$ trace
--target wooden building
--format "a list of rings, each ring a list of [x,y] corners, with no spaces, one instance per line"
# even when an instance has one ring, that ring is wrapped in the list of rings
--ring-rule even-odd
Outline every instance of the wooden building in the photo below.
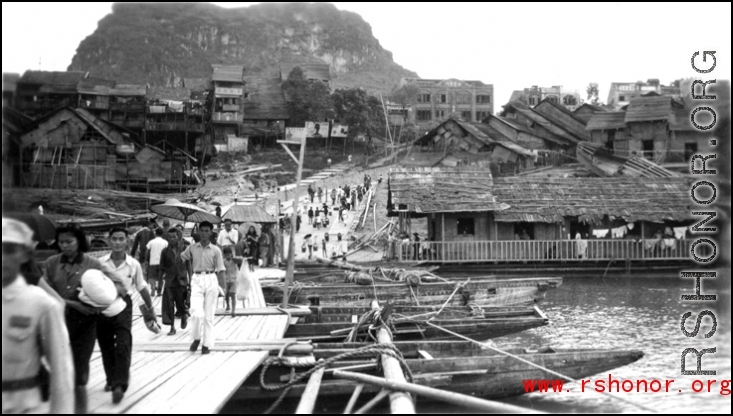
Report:
[[[20,137],[21,155],[22,186],[61,189],[92,189],[115,188],[162,191],[169,188],[179,191],[187,188],[187,180],[183,172],[185,166],[180,162],[171,160],[164,151],[149,145],[142,145],[138,137],[132,132],[94,115],[86,109],[64,107],[35,120]]]
[[[239,137],[243,120],[244,106],[244,89],[245,85],[243,77],[244,66],[240,65],[234,65],[212,64],[212,94],[210,94],[211,129],[209,133],[213,144],[226,145],[229,136]]]
[[[39,117],[65,106],[76,106],[78,102],[77,86],[81,80],[89,77],[89,72],[63,71],[29,71],[25,72],[17,82],[15,101],[15,106],[17,110],[31,117]]]
[[[598,112],[592,116],[586,127],[590,134],[591,138],[591,142],[601,144],[610,150],[615,151],[619,151],[619,154],[628,154],[628,138],[625,132],[626,125],[624,121],[625,117],[625,112]]]
[[[108,80],[97,78],[89,77],[79,81],[77,85],[77,96],[78,102],[76,107],[85,109],[99,118],[105,119],[109,120],[109,97],[110,91],[117,83],[113,80]]]
[[[149,88],[145,85],[123,84],[116,84],[109,91],[109,109],[110,113],[109,120],[116,124],[139,133],[142,135],[145,125],[146,101],[146,96]]]
[[[603,105],[597,105],[588,103],[584,103],[572,111],[574,115],[586,123],[590,120],[595,113],[600,113],[604,112],[613,111],[611,109]]]
[[[270,142],[274,142],[284,131],[285,124],[290,118],[284,93],[281,87],[281,80],[277,78],[254,76],[245,76],[246,97],[244,104],[243,135],[248,137],[252,144],[266,145]]]
[[[667,229],[691,224],[694,219],[687,210],[691,180],[686,178],[569,178],[515,177],[493,178],[488,171],[441,168],[398,169],[389,173],[388,210],[390,216],[400,216],[401,230],[409,230],[409,218],[426,218],[431,242],[439,261],[446,262],[579,260],[642,259],[688,259],[691,241],[662,235]],[[608,230],[608,238],[592,238],[596,230]],[[409,253],[411,243],[403,243],[399,253]]]
[[[517,101],[513,101],[505,105],[501,115],[504,119],[493,116],[489,118],[488,123],[492,124],[491,118],[496,118],[505,124],[510,124],[512,130],[516,130],[516,141],[525,147],[533,149],[537,148],[551,150],[565,151],[572,153],[573,146],[580,141],[576,136],[567,132],[553,123],[538,112],[521,102]],[[494,121],[493,126],[500,129],[501,124]],[[537,138],[541,139],[542,143],[541,147],[537,147]],[[521,127],[516,125],[520,123]]]
[[[586,123],[562,105],[552,100],[545,99],[532,109],[541,115],[550,122],[574,137],[579,141],[585,141],[590,140],[589,135],[585,129]]]
[[[416,149],[422,152],[431,154],[443,160],[449,157],[457,164],[466,165],[477,165],[488,166],[491,162],[498,167],[497,172],[512,173],[533,168],[535,154],[519,145],[488,125],[465,121],[457,117],[451,117],[414,142]]]

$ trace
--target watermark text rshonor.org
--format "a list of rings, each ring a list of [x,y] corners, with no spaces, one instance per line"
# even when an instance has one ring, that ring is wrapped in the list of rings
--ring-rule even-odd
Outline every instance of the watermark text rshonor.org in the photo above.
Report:
[[[696,379],[691,381],[677,381],[673,379],[615,379],[610,373],[607,378],[587,379],[578,380],[581,386],[580,392],[617,393],[668,393],[672,392],[715,393],[724,396],[730,395],[730,379],[720,380],[711,379],[703,380]],[[523,381],[524,392],[533,392],[556,393],[576,391],[565,387],[565,380],[559,379],[533,379]]]
[[[711,159],[717,159],[717,154],[713,153],[704,155],[700,154],[693,155],[691,159],[691,174],[696,175],[705,175],[705,180],[696,181],[689,192],[693,202],[703,207],[709,207],[717,198],[717,188],[713,182],[717,173],[717,169],[707,169],[706,162]],[[682,375],[716,375],[716,370],[702,370],[702,359],[705,354],[716,354],[717,348],[713,346],[699,350],[693,347],[687,347],[682,351],[680,361],[680,370]],[[717,295],[709,293],[701,294],[701,278],[717,278],[716,271],[687,271],[681,273],[681,278],[695,278],[695,295],[682,295],[681,300],[690,302],[713,302],[717,301]],[[688,338],[693,338],[697,336],[704,317],[709,317],[712,322],[712,328],[702,336],[706,339],[713,337],[717,328],[717,317],[713,311],[706,309],[697,313],[694,330],[688,331],[685,326],[687,319],[693,315],[693,311],[687,311],[682,315],[680,325],[681,332]],[[698,238],[692,245],[690,254],[697,263],[711,265],[717,254],[717,244],[709,238]],[[714,108],[706,105],[696,106],[690,116],[690,122],[697,129],[701,131],[710,130],[716,125],[717,115]],[[691,95],[693,100],[716,100],[718,96],[706,93],[706,86],[716,83],[716,79],[706,81],[700,80],[694,80],[691,85]],[[717,227],[702,227],[717,216],[716,211],[693,211],[692,215],[707,217],[692,227],[692,233],[716,233]],[[697,51],[692,54],[691,61],[691,66],[697,73],[704,74],[712,72],[717,64],[715,51],[702,51],[702,63],[708,62],[708,56],[713,57],[707,69],[700,69],[695,63],[701,52]],[[703,126],[696,121],[696,114],[706,112],[713,116],[711,121]],[[696,367],[693,371],[686,368],[685,358],[689,354],[696,354]],[[712,253],[703,257],[699,256],[695,249],[702,244],[712,247]],[[712,195],[705,199],[699,199],[696,190],[709,188]],[[710,147],[715,147],[718,139],[714,138],[708,142]],[[699,159],[702,168],[696,170],[696,163]],[[697,85],[700,92],[696,94]]]

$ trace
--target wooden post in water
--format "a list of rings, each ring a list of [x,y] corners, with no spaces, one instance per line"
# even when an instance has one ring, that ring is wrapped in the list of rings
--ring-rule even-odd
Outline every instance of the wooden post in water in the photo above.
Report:
[[[389,394],[392,414],[415,414],[414,404],[409,394],[396,391]],[[381,355],[381,361],[385,380],[406,383],[402,369],[398,360],[390,356],[385,355]],[[390,332],[386,329],[382,327],[377,331],[377,339],[380,344],[392,344],[392,338]],[[379,309],[379,301],[373,300],[371,304],[372,309]]]
[[[296,186],[293,192],[293,211],[291,217],[291,228],[287,267],[285,284],[283,290],[283,308],[287,310],[287,305],[289,297],[289,286],[293,283],[294,265],[295,239],[298,203],[298,193],[301,180],[306,143],[306,138],[303,138],[302,144],[299,142],[279,141],[288,154],[298,163]],[[287,146],[288,143],[300,144],[300,151],[299,160],[296,160],[294,156]]]

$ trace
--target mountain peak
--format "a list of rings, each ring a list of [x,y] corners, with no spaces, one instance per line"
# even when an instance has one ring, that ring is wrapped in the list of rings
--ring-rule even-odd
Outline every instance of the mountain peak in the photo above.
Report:
[[[384,49],[373,35],[371,27],[358,13],[339,10],[331,3],[266,3],[231,9],[204,3],[115,3],[110,14],[101,19],[95,32],[82,41],[68,69],[89,71],[93,76],[113,79],[125,83],[145,83],[170,87],[181,86],[184,78],[205,78],[210,76],[210,64],[217,63],[244,65],[246,75],[277,76],[280,60],[329,63],[334,88],[360,86],[370,90],[388,91],[403,77],[417,77],[415,73],[394,63],[391,52]]]

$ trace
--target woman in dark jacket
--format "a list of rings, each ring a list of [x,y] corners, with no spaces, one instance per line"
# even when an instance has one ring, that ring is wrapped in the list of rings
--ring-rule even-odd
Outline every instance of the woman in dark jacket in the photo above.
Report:
[[[122,277],[104,265],[97,259],[84,253],[88,250],[89,245],[83,229],[77,224],[72,223],[59,226],[56,231],[56,241],[61,253],[50,257],[45,262],[45,282],[66,303],[65,319],[70,339],[75,372],[75,385],[76,413],[87,413],[87,396],[86,387],[89,377],[89,364],[96,341],[96,326],[99,310],[81,302],[78,297],[82,275],[88,270],[93,269],[100,270],[115,283],[121,297],[127,296]]]
[[[250,270],[253,271],[255,265],[258,265],[259,252],[258,247],[258,235],[254,226],[250,226],[248,231],[245,236],[249,249],[251,258],[249,258]]]

